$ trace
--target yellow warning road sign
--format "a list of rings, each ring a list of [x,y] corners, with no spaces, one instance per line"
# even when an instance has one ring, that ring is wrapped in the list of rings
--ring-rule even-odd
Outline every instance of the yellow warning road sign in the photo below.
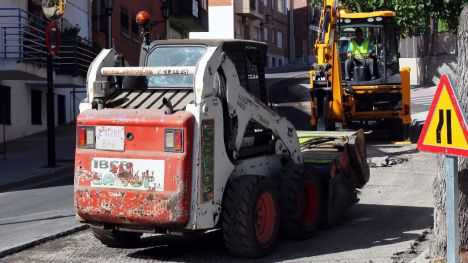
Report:
[[[447,75],[443,75],[440,81],[429,111],[427,118],[418,141],[418,149],[422,151],[444,154],[462,156],[468,157],[468,131],[464,113],[461,111],[456,93],[454,91],[450,80]]]

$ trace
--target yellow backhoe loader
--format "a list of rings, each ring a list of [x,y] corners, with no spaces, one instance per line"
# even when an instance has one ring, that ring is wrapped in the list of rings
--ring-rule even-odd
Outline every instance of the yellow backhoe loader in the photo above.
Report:
[[[349,127],[356,123],[361,125],[381,124],[393,135],[407,137],[407,128],[411,122],[410,85],[410,68],[400,68],[395,18],[395,13],[391,11],[383,11],[364,13],[347,13],[344,9],[338,8],[338,0],[324,0],[324,5],[321,16],[318,38],[314,49],[317,61],[310,72],[311,104],[311,125],[318,130],[332,130],[336,128]]]

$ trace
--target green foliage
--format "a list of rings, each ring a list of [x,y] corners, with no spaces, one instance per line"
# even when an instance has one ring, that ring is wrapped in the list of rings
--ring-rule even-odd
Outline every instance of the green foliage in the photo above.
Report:
[[[450,29],[448,21],[441,19],[439,19],[437,25],[437,32],[451,32],[454,31]]]
[[[445,21],[447,26],[447,31],[456,31],[458,24],[460,13],[464,4],[468,3],[468,0],[366,0],[342,0],[341,3],[345,8],[351,12],[365,12],[386,10],[390,10],[395,12],[397,16],[396,21],[399,28],[399,32],[401,37],[417,36],[422,35],[428,31],[430,18]]]

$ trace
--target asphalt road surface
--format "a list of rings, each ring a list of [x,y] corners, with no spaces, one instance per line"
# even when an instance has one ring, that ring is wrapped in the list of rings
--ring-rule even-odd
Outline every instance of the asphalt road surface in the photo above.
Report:
[[[436,170],[435,156],[417,152],[414,145],[400,146],[376,140],[371,137],[368,141],[368,160],[371,164],[371,178],[368,184],[362,189],[359,203],[353,206],[338,226],[332,229],[321,229],[314,238],[299,242],[280,241],[272,255],[257,261],[264,262],[278,261],[291,262],[395,262],[399,253],[409,250],[413,242],[421,236],[424,230],[432,226],[432,183]],[[218,230],[207,234],[177,237],[171,236],[145,234],[139,247],[130,249],[116,249],[106,247],[98,242],[89,229],[50,241],[0,259],[1,262],[158,262],[162,261],[179,262],[237,262],[241,259],[230,256],[224,246]],[[0,194],[0,249],[5,249],[59,233],[80,226],[75,221],[73,212],[72,179],[71,175],[61,179]],[[309,107],[308,100],[307,77],[297,78],[297,73],[271,74],[270,83],[281,84],[271,91],[273,102],[279,112],[288,116],[301,129],[307,129]],[[296,75],[296,80],[284,80]]]
[[[80,226],[75,220],[73,204],[73,178],[71,174],[67,176],[59,176],[57,180],[51,180],[34,185],[27,186],[22,189],[13,189],[7,192],[0,193],[0,255],[12,249],[26,245],[41,239],[47,238]]]
[[[432,202],[431,187],[436,163],[433,155],[417,153],[414,145],[404,146],[397,146],[385,144],[373,144],[368,147],[369,161],[372,165],[370,182],[362,190],[359,203],[353,206],[338,226],[331,229],[321,229],[313,239],[293,242],[280,241],[272,255],[257,261],[262,262],[280,261],[291,262],[394,262],[396,255],[410,249],[412,243],[422,235],[423,231],[432,225]],[[245,260],[230,256],[224,246],[219,232],[213,232],[208,234],[177,237],[172,236],[144,234],[140,248],[118,249],[105,247],[96,240],[88,229],[65,237],[54,240],[5,258],[3,262],[165,262],[236,262]],[[399,164],[385,161],[388,156],[401,161]]]

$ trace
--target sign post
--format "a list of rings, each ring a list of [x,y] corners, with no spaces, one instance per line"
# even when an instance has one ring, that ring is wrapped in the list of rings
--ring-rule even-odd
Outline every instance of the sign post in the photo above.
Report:
[[[450,78],[446,75],[442,75],[441,79],[436,92],[418,142],[418,149],[422,151],[445,154],[446,191],[447,227],[447,259],[449,263],[459,263],[459,235],[458,186],[458,156],[468,157],[468,134],[467,123],[459,105],[459,101],[452,85]]]
[[[459,230],[458,193],[458,157],[454,156],[447,156],[445,160],[446,182],[446,198],[447,220],[447,258],[448,262],[452,262],[456,263],[460,262],[459,257]]]
[[[60,48],[60,29],[55,21],[61,18],[65,12],[66,0],[42,0],[42,7],[44,15],[50,20],[45,30],[45,44],[48,50],[47,55],[47,145],[48,167],[53,167],[56,165],[55,144],[55,113],[54,104],[53,81],[53,56],[57,56]]]

